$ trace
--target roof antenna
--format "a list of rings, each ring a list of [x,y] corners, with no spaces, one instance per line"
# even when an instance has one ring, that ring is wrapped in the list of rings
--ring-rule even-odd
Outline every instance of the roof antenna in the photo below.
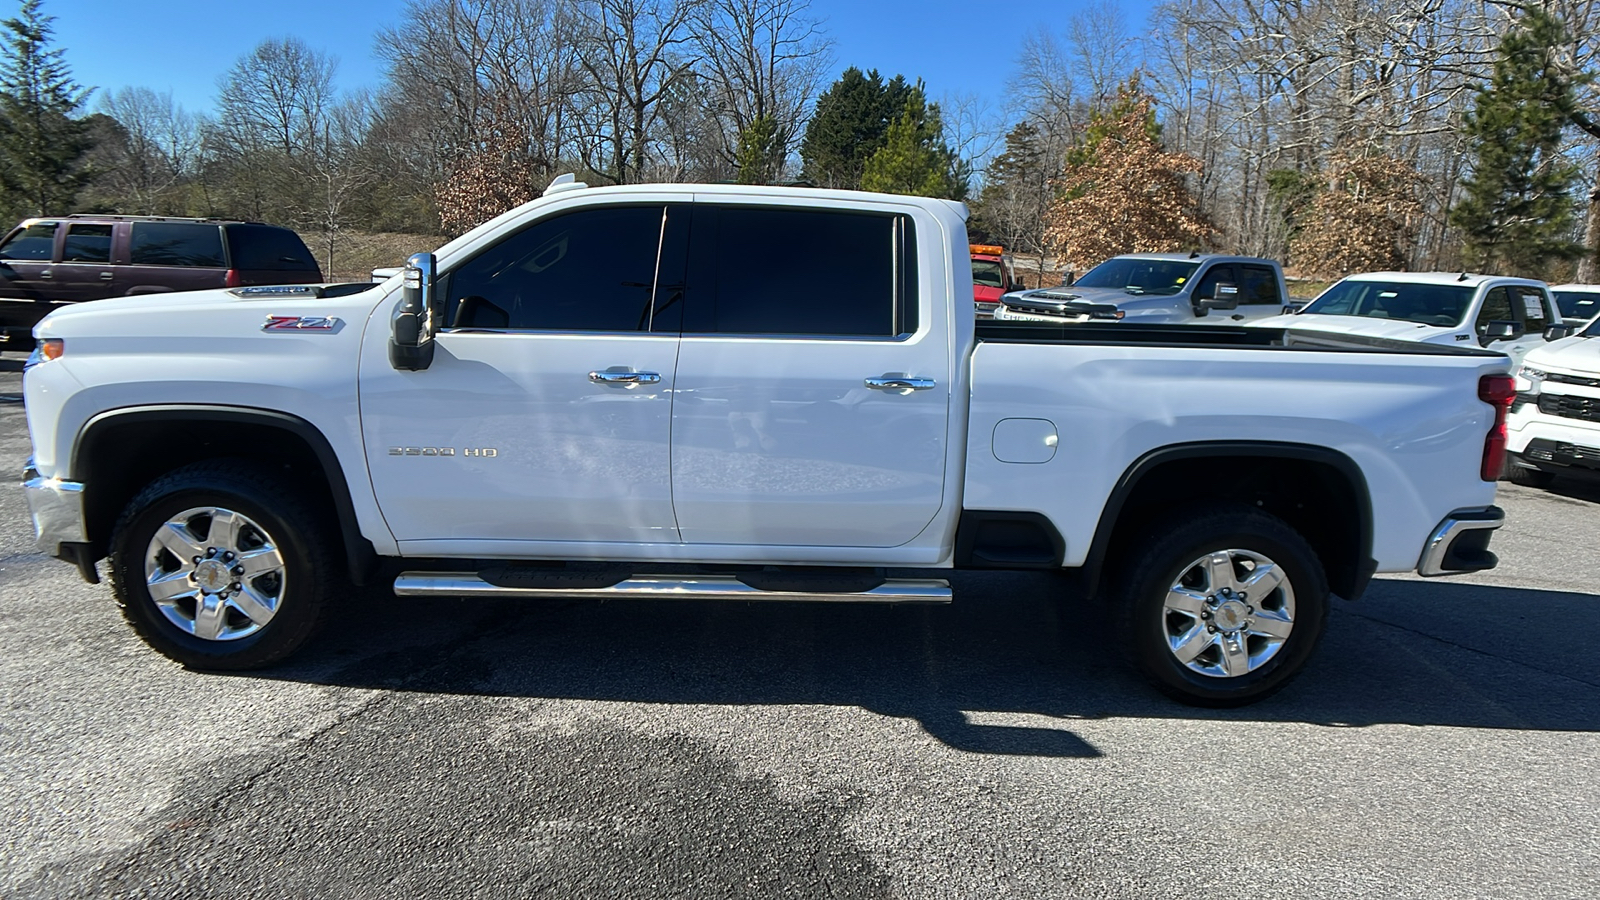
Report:
[[[1192,250],[1188,258],[1193,259],[1200,257],[1197,248],[1196,250]]]
[[[1458,278],[1458,282],[1463,282],[1468,280],[1468,275],[1466,272],[1462,272]]]

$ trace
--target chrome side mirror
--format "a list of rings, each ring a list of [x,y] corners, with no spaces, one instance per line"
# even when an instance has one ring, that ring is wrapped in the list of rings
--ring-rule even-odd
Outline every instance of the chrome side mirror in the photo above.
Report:
[[[426,370],[431,364],[434,351],[433,339],[437,331],[440,312],[435,282],[436,260],[432,253],[419,253],[410,257],[404,270],[401,300],[391,317],[391,338],[389,352],[392,368],[405,371]]]

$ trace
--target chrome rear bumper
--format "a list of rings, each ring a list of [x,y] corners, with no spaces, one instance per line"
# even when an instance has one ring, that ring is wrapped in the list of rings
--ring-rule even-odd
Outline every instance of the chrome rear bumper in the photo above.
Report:
[[[1497,557],[1487,549],[1490,535],[1504,523],[1504,511],[1498,507],[1491,506],[1480,510],[1457,510],[1441,521],[1429,538],[1417,566],[1417,574],[1428,577],[1465,573],[1490,569],[1499,563]]]

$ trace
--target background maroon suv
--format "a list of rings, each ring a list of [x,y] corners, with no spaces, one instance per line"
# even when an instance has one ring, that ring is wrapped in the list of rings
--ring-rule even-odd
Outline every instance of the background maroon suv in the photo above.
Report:
[[[313,255],[294,231],[277,226],[228,220],[125,216],[72,215],[67,217],[25,219],[0,242],[0,347],[23,347],[31,343],[31,328],[50,311],[63,304],[118,296],[248,285],[318,283],[323,278]]]

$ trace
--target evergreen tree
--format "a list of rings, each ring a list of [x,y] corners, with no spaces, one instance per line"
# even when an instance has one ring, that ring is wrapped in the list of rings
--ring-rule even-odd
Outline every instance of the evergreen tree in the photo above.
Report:
[[[73,81],[61,50],[51,48],[53,18],[40,13],[41,0],[23,0],[20,17],[0,22],[4,45],[0,50],[0,184],[6,191],[5,201],[14,213],[42,215],[67,213],[78,191],[91,175],[79,164],[91,145],[90,124],[75,117],[91,93]]]
[[[776,119],[768,114],[757,118],[739,132],[737,153],[738,161],[737,182],[741,184],[766,184],[775,180],[782,168],[781,150]]]
[[[901,75],[885,83],[876,70],[864,73],[852,66],[818,98],[814,113],[803,136],[800,151],[803,167],[802,177],[822,187],[849,189],[859,189],[867,161],[883,146],[890,126],[916,89]]]
[[[978,228],[1009,248],[1028,253],[1044,253],[1044,222],[1046,211],[1054,195],[1053,180],[1059,172],[1062,159],[1059,149],[1054,149],[1039,128],[1028,121],[1021,121],[1006,134],[1004,151],[992,159],[985,172],[984,186],[973,211],[973,219]]]
[[[937,105],[926,103],[919,85],[912,93],[885,133],[883,144],[866,162],[861,180],[863,190],[957,199],[965,198],[967,184],[953,152],[943,141],[943,125]]]
[[[1570,239],[1573,228],[1573,203],[1570,193],[1578,171],[1557,154],[1564,126],[1569,120],[1575,104],[1571,83],[1557,70],[1553,49],[1565,39],[1563,25],[1541,10],[1531,7],[1502,40],[1489,83],[1478,89],[1474,111],[1466,116],[1465,133],[1472,139],[1475,162],[1471,176],[1464,181],[1465,195],[1451,212],[1452,223],[1464,233],[1468,258],[1485,271],[1542,275],[1544,265],[1553,259],[1572,259],[1582,255],[1584,249]]]

